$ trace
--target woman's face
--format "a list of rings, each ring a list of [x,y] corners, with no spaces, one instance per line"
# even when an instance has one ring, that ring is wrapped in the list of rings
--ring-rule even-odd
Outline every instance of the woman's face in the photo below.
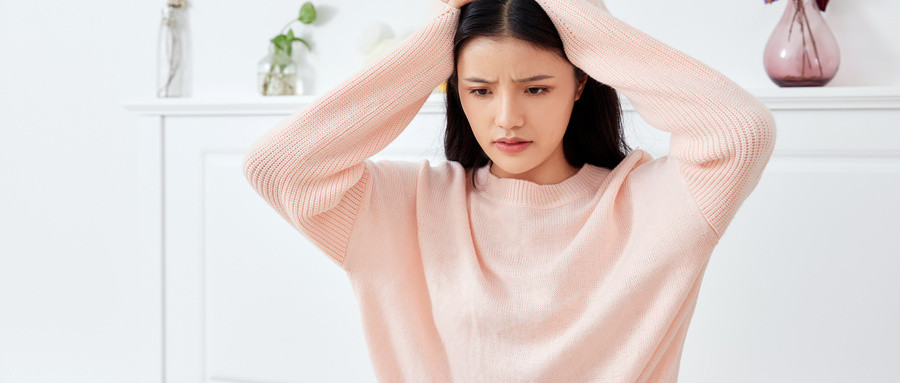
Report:
[[[458,90],[462,107],[480,146],[493,162],[490,172],[502,178],[518,178],[541,184],[554,184],[566,179],[578,170],[565,160],[562,145],[562,139],[567,127],[575,101],[579,98],[587,79],[577,82],[574,76],[574,66],[554,52],[538,48],[522,40],[511,38],[498,39],[479,37],[467,42],[458,57]],[[517,152],[504,151],[495,140],[514,137],[531,142]]]

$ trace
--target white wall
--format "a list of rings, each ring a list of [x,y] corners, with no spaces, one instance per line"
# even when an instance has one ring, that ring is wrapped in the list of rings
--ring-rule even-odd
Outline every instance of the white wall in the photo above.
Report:
[[[162,1],[97,0],[90,2],[56,1],[36,2],[3,0],[0,4],[0,226],[0,382],[159,382],[161,363],[159,329],[160,308],[148,302],[157,302],[161,284],[145,272],[160,265],[134,257],[137,234],[134,197],[137,190],[134,119],[118,105],[125,98],[153,97],[157,24]],[[618,17],[725,73],[746,87],[773,87],[762,67],[762,49],[787,0],[766,6],[762,0],[731,1],[705,0],[688,2],[607,0],[608,7]],[[267,40],[295,15],[302,1],[245,2],[200,0],[191,10],[194,46],[195,96],[241,95],[254,93],[256,64],[265,52]],[[900,25],[893,20],[900,11],[900,3],[888,0],[834,0],[826,13],[842,49],[842,68],[829,86],[900,85],[900,44],[890,37],[900,35]],[[385,20],[403,34],[422,24],[428,8],[428,0],[385,0],[379,1],[323,0],[317,2],[323,22],[301,34],[314,40],[315,50],[306,57],[317,77],[313,94],[325,92],[358,69],[363,57],[352,44],[366,21]]]

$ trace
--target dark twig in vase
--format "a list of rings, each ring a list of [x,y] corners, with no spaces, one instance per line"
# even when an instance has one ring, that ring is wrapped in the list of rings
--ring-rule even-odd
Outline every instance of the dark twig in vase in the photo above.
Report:
[[[788,35],[789,42],[795,23],[799,25],[803,47],[803,58],[801,70],[801,76],[805,75],[806,62],[808,62],[811,67],[813,65],[807,48],[806,39],[807,33],[813,46],[813,50],[816,60],[816,64],[821,75],[823,70],[819,57],[816,43],[812,31],[803,3],[804,0],[793,0],[795,5],[796,11],[792,16],[791,25]]]
[[[806,29],[809,34],[809,38],[812,43],[813,49],[816,59],[816,63],[819,70],[819,76],[823,75],[822,65],[818,53],[817,46],[811,25],[810,24],[804,8],[804,15],[803,20],[806,24]],[[798,0],[796,1],[802,1]]]
[[[175,77],[180,66],[181,59],[180,54],[181,48],[178,37],[180,31],[177,25],[170,18],[169,22],[173,30],[171,42],[171,52],[169,62],[168,78],[165,87],[165,96],[170,96],[170,90]]]
[[[270,66],[268,71],[264,78],[264,82],[262,88],[262,93],[263,95],[267,95],[268,89],[269,84],[270,84],[273,73],[275,66],[274,62],[270,62]]]

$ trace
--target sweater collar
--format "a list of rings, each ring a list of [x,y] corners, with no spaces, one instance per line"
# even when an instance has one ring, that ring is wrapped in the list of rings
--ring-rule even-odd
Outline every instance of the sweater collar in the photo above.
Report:
[[[587,195],[596,193],[607,174],[611,170],[586,163],[581,167],[577,173],[558,183],[542,185],[530,181],[513,178],[502,178],[490,173],[490,164],[475,169],[475,181],[478,188],[472,192],[488,199],[508,204],[532,207],[551,207],[561,205]]]

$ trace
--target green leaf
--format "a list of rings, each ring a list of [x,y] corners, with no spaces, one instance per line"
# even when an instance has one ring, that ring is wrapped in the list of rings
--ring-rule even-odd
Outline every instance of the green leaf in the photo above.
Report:
[[[308,1],[302,5],[299,14],[298,20],[305,24],[310,24],[314,22],[317,16],[316,10],[311,2]]]
[[[286,50],[290,43],[290,42],[291,41],[287,40],[287,36],[280,34],[271,40],[272,44],[275,46],[276,50]]]
[[[298,41],[304,44],[309,50],[313,50],[312,49],[309,43],[301,38],[294,38],[293,42],[294,41]]]
[[[287,34],[285,41],[285,50],[288,55],[292,55],[292,51],[293,43],[295,39],[294,34],[292,29],[290,29]]]

